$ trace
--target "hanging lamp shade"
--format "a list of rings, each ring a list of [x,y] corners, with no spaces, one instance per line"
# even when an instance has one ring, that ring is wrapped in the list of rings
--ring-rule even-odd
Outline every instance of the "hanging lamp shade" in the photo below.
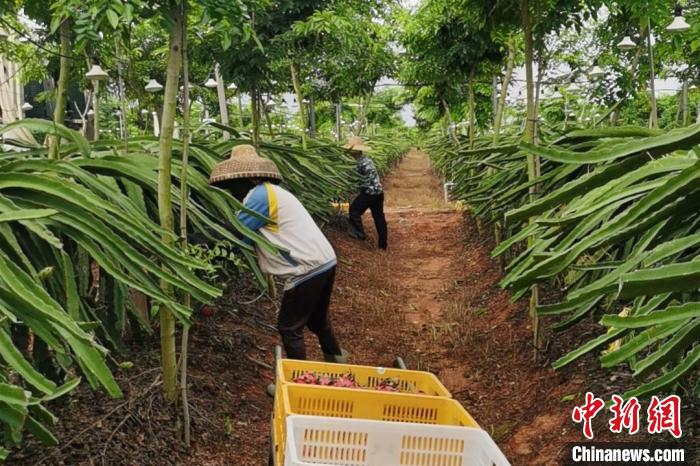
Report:
[[[85,75],[86,78],[92,81],[100,81],[107,80],[109,76],[100,66],[99,64],[93,64],[92,67]]]
[[[146,86],[145,85],[145,90],[150,93],[155,93],[159,92],[163,90],[163,85],[162,85],[155,79],[150,79]]]
[[[33,109],[33,107],[29,102],[25,102],[21,107],[22,110],[26,112],[27,111],[29,111]]]
[[[635,48],[637,44],[633,41],[629,35],[626,35],[617,45],[618,48],[622,50],[628,50],[633,49]]]
[[[145,109],[141,109],[141,113],[142,115],[146,115],[150,113],[149,110],[144,108]]]
[[[93,116],[94,114],[94,112],[91,108],[87,113],[86,115],[89,116]]]
[[[230,90],[235,90],[233,91],[237,90],[237,85],[233,82],[231,82],[227,88]]]
[[[690,30],[690,25],[686,21],[682,13],[682,8],[678,3],[674,10],[674,18],[671,24],[666,27],[666,30],[673,33],[684,32]]]
[[[589,72],[589,76],[593,79],[596,79],[601,78],[605,76],[605,72],[604,71],[601,67],[596,64],[594,64],[594,65]]]
[[[218,85],[217,81],[210,77],[204,84],[204,86],[211,89],[212,88],[216,88]]]

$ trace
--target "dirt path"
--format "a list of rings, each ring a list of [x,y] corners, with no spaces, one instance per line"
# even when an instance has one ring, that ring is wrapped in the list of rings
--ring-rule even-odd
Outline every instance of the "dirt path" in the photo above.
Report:
[[[562,396],[573,392],[576,383],[542,365],[532,365],[529,327],[523,305],[510,304],[510,294],[496,285],[503,274],[489,253],[493,245],[477,231],[473,221],[444,202],[441,183],[433,173],[427,155],[414,150],[408,154],[395,172],[386,181],[386,211],[389,228],[389,253],[381,254],[375,248],[371,217],[364,218],[372,241],[361,243],[350,240],[337,231],[329,233],[340,258],[338,285],[333,305],[334,321],[343,344],[351,351],[355,364],[388,365],[396,354],[402,355],[410,368],[435,372],[454,395],[496,439],[514,464],[556,464],[563,447],[562,437],[570,433],[567,408],[561,402]]]

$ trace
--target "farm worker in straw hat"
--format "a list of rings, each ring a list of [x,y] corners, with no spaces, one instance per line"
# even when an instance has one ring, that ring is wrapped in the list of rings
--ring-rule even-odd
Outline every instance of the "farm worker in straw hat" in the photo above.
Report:
[[[344,147],[356,158],[356,171],[360,177],[359,193],[349,207],[349,217],[351,228],[350,235],[354,238],[362,240],[367,239],[362,222],[362,216],[367,209],[371,210],[378,236],[378,247],[383,250],[387,250],[387,225],[384,213],[384,193],[378,172],[373,161],[366,153],[372,149],[358,136],[351,136]]]
[[[258,155],[255,148],[249,145],[238,145],[232,149],[230,158],[216,165],[210,176],[210,184],[229,191],[244,204],[247,209],[261,215],[264,219],[242,210],[237,218],[250,229],[258,233],[281,250],[278,254],[262,248],[257,248],[259,266],[263,272],[283,277],[286,281],[281,307],[278,317],[278,328],[288,359],[306,359],[306,350],[304,342],[304,327],[308,327],[318,338],[326,360],[330,362],[347,362],[347,354],[340,347],[333,330],[328,313],[336,269],[336,256],[332,247],[311,216],[296,197],[279,185],[283,178],[274,162]]]

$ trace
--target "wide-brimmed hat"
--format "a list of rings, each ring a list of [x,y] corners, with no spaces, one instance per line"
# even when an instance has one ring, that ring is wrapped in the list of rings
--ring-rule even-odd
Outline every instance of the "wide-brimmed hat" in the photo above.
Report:
[[[213,168],[209,181],[211,185],[221,181],[248,178],[266,178],[280,180],[284,179],[276,165],[272,160],[264,158],[258,155],[255,148],[250,145],[239,145],[232,148],[230,158],[219,163]]]
[[[365,144],[363,140],[360,136],[353,136],[348,139],[347,143],[343,147],[346,149],[353,151],[357,151],[366,152],[371,150],[371,147]]]

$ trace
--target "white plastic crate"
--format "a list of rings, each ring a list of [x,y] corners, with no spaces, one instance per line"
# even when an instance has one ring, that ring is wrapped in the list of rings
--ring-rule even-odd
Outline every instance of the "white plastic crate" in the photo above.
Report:
[[[284,466],[326,465],[333,466],[509,466],[509,462],[486,431],[476,428],[404,423],[298,415],[289,415],[287,419],[287,436]]]

